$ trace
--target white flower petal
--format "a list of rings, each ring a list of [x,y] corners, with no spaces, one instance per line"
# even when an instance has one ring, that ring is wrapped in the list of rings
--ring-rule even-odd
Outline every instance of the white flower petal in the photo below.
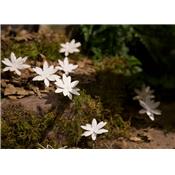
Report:
[[[145,109],[141,109],[139,112],[139,114],[145,114],[146,112],[146,110]]]
[[[48,69],[48,65],[47,61],[44,61],[43,68],[43,70],[47,70]]]
[[[51,75],[49,76],[48,77],[49,81],[55,81],[61,77],[57,75]]]
[[[5,58],[2,62],[6,65],[8,66],[12,66],[12,63],[8,60],[10,59]]]
[[[80,82],[76,80],[75,82],[74,80],[71,84],[72,89],[73,88]]]
[[[76,95],[80,95],[80,93],[78,93],[76,89],[72,89],[71,92],[72,94]]]
[[[97,128],[100,129],[104,127],[107,123],[107,122],[100,121],[102,122],[98,123]]]
[[[49,87],[49,83],[48,79],[44,79],[44,84],[45,82],[46,87]]]
[[[85,130],[91,130],[92,128],[90,124],[86,124],[84,127],[82,124],[81,128],[83,128]]]
[[[64,89],[64,85],[62,80],[61,79],[57,79],[55,83],[58,87],[60,87]]]
[[[37,76],[32,79],[34,81],[40,81],[44,80],[42,76]]]
[[[81,135],[86,137],[91,135],[92,133],[92,131],[86,131]]]
[[[38,74],[41,75],[43,71],[42,70],[41,68],[37,67],[32,69]]]
[[[68,93],[68,96],[71,101],[72,99],[72,94],[70,93]]]
[[[3,70],[3,72],[11,70],[10,69],[10,67],[5,67]]]
[[[100,134],[108,132],[108,130],[104,129],[100,129],[96,131],[96,134]]]
[[[96,119],[93,119],[92,122],[92,128],[95,128],[97,126],[97,122]]]
[[[54,91],[57,93],[60,93],[64,91],[62,90],[64,89],[58,88]]]
[[[11,60],[14,64],[16,60],[16,57],[14,53],[12,51],[10,56],[11,58]]]
[[[92,133],[92,135],[91,136],[93,141],[97,140],[96,139],[96,133]]]
[[[20,76],[21,74],[21,72],[17,69],[15,69],[16,74]]]

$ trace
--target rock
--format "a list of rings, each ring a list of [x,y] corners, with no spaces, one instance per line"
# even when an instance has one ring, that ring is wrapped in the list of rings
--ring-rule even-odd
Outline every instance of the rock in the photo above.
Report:
[[[3,112],[3,108],[4,108],[10,104],[21,104],[24,108],[24,109],[35,112],[41,114],[43,114],[49,112],[52,107],[52,104],[47,102],[49,101],[45,98],[40,98],[37,96],[32,95],[32,96],[25,97],[20,99],[17,99],[16,96],[9,96],[10,99],[2,99],[1,103],[2,108],[2,112]]]

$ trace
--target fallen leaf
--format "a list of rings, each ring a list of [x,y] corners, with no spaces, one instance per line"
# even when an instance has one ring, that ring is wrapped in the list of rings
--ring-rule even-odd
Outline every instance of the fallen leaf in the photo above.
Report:
[[[9,99],[16,100],[18,98],[15,96],[8,96]]]
[[[6,96],[15,94],[16,93],[16,89],[12,84],[8,84],[4,91],[4,95]]]
[[[152,140],[152,138],[149,134],[145,133],[139,133],[138,136],[145,142],[151,142]]]
[[[134,136],[133,136],[129,138],[130,141],[137,142],[141,142],[143,140],[141,138]]]
[[[16,37],[15,38],[16,41],[25,41],[32,40],[33,39],[33,35],[27,31],[25,30],[20,30],[22,31],[18,32]]]

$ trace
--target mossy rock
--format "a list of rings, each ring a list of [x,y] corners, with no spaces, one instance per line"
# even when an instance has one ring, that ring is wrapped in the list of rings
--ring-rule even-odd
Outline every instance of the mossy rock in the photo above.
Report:
[[[109,133],[104,134],[98,136],[97,140],[99,139],[105,141],[107,139],[117,138],[118,137],[127,135],[127,130],[129,126],[127,122],[123,121],[122,117],[119,114],[114,116],[110,114],[106,115],[105,116],[106,113],[104,108],[101,102],[98,98],[96,99],[87,94],[85,90],[81,91],[80,96],[75,96],[72,101],[62,115],[58,116],[56,120],[55,121],[54,127],[49,131],[45,139],[42,143],[44,145],[48,144],[48,143],[54,147],[55,148],[63,147],[64,146],[73,147],[88,148],[92,148],[92,141],[90,137],[85,138],[80,135],[85,131],[82,130],[81,125],[84,125],[88,123],[91,123],[93,118],[95,118],[98,122],[102,121],[106,121],[107,123],[108,124],[104,127],[109,130]]]
[[[36,145],[41,142],[44,136],[47,129],[48,128],[53,124],[55,116],[54,117],[53,113],[48,113],[47,115],[43,116],[37,116],[34,114],[28,111],[24,110],[23,106],[19,105],[9,105],[3,110],[1,127],[1,131],[2,137],[1,135],[2,148],[36,148]]]

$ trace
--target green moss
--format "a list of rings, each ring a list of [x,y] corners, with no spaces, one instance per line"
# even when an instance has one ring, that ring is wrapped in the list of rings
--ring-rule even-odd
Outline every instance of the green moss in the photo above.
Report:
[[[57,41],[49,41],[48,39],[44,38],[40,39],[42,40],[36,39],[38,40],[33,40],[25,42],[18,42],[14,40],[10,40],[7,42],[6,43],[2,42],[2,46],[1,55],[2,58],[7,58],[9,57],[11,52],[14,52],[18,57],[20,56],[25,57],[23,56],[27,56],[31,59],[37,59],[39,55],[39,54],[43,54],[47,59],[52,60],[56,60],[61,58],[61,56],[59,52],[59,42]]]
[[[1,124],[2,130],[1,129],[2,137],[1,135],[2,144],[2,148],[36,148],[37,143],[41,142],[43,138],[48,127],[53,124],[54,119],[54,115],[51,113],[48,114],[43,117],[39,116],[37,116],[27,111],[25,111],[21,105],[10,105],[4,109],[2,116],[2,126]]]
[[[85,131],[81,128],[81,125],[84,125],[88,123],[91,123],[93,118],[95,118],[98,122],[102,121],[106,121],[107,123],[108,124],[104,127],[109,130],[109,133],[103,135],[99,135],[99,140],[103,140],[110,139],[116,138],[120,136],[126,136],[129,125],[128,123],[124,122],[122,118],[119,114],[117,115],[112,115],[111,113],[107,113],[104,108],[102,103],[101,103],[100,99],[96,98],[93,98],[89,95],[83,89],[80,96],[74,96],[73,100],[65,110],[63,114],[59,116],[58,115],[54,125],[54,126],[49,132],[47,136],[43,142],[42,141],[42,145],[46,145],[49,144],[53,146],[55,148],[64,147],[62,146],[75,147],[88,148],[92,148],[92,141],[90,137],[85,138],[80,135]]]

